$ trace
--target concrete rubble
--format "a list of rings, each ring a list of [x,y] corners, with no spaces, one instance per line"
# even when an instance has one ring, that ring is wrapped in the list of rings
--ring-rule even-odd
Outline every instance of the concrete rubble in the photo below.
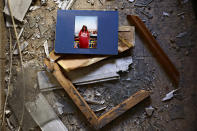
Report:
[[[148,116],[152,116],[153,112],[154,112],[154,108],[152,106],[148,106],[150,107],[145,108],[146,113]]]

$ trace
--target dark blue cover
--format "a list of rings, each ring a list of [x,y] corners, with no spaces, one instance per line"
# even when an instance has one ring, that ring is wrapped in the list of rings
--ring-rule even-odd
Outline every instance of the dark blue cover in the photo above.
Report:
[[[57,13],[56,33],[55,46],[55,52],[57,53],[70,54],[97,54],[110,55],[114,55],[118,54],[118,12],[116,11],[103,11],[83,10],[58,10]],[[98,29],[97,40],[97,48],[92,49],[88,48],[89,49],[79,48],[73,48],[74,36],[75,20],[75,16],[97,16],[98,20],[98,24],[97,31]]]

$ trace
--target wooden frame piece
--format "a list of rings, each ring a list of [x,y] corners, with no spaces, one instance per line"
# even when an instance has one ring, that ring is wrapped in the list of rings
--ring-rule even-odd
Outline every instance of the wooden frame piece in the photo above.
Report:
[[[133,107],[140,102],[151,95],[149,91],[141,90],[136,93],[109,111],[102,115],[103,116],[97,117],[96,115],[89,106],[85,100],[80,94],[74,86],[71,81],[66,78],[57,63],[49,63],[51,62],[47,59],[44,60],[44,61],[48,68],[49,66],[50,70],[53,68],[53,74],[64,89],[76,105],[81,111],[85,116],[92,126],[96,129],[102,128],[104,126],[119,116],[125,112],[129,109]]]
[[[140,34],[145,41],[148,46],[152,52],[156,57],[158,61],[163,67],[166,72],[169,76],[174,82],[177,86],[179,84],[179,80],[180,76],[179,72],[162,49],[158,43],[147,28],[146,27],[145,25],[138,16],[130,15],[128,15],[127,18],[128,19],[130,23],[134,25],[136,29]]]

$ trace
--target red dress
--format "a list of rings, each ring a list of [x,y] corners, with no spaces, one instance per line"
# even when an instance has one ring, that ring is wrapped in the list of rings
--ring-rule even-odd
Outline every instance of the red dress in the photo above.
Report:
[[[79,34],[79,48],[89,48],[89,32],[87,31],[83,31],[85,32],[80,31]]]

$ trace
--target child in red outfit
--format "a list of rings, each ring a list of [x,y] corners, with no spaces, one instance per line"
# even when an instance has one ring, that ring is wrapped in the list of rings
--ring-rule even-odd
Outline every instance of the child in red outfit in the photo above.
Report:
[[[89,33],[87,27],[88,26],[83,25],[83,26],[80,32],[79,33],[79,48],[89,48],[89,40],[90,38]]]

